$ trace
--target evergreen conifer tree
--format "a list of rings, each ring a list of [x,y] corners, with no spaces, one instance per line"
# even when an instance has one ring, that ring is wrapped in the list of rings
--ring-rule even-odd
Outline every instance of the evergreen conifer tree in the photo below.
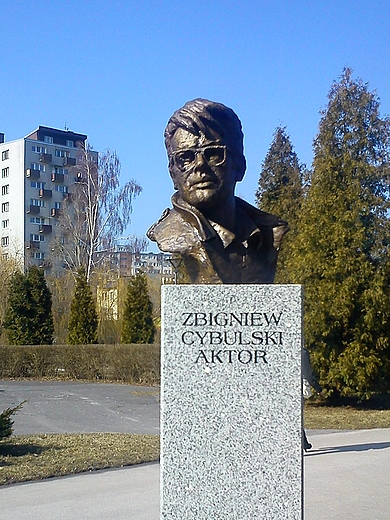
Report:
[[[69,344],[77,345],[86,344],[96,344],[98,341],[97,334],[98,320],[95,301],[94,303],[91,289],[87,282],[85,270],[80,269],[77,274],[75,290],[71,305],[68,329],[68,336],[67,340]]]
[[[30,324],[32,312],[27,280],[25,275],[20,272],[16,272],[11,278],[9,284],[9,293],[7,307],[4,319],[3,326],[6,332],[7,339],[11,345],[28,345],[30,342]]]
[[[296,282],[303,283],[305,290],[305,340],[312,351],[312,360],[329,395],[356,395],[367,397],[373,392],[388,389],[389,359],[390,301],[389,239],[390,235],[389,216],[389,146],[390,120],[380,118],[378,97],[361,80],[353,81],[350,69],[345,69],[339,81],[334,83],[330,91],[328,104],[323,112],[314,146],[314,160],[311,184],[303,210],[299,228],[299,236],[293,251],[293,260],[295,264]]]
[[[21,409],[25,401],[13,408],[8,408],[1,413],[0,414],[0,440],[11,436],[13,432],[13,426],[14,422],[12,417],[17,411]]]
[[[52,344],[53,340],[54,326],[52,312],[52,298],[51,293],[46,283],[43,270],[35,266],[31,266],[27,272],[27,280],[30,289],[31,301],[33,302],[34,316],[34,327],[31,333],[32,344]]]
[[[298,227],[298,220],[303,200],[305,166],[300,163],[293,147],[289,136],[286,132],[286,128],[279,126],[275,131],[271,145],[262,166],[257,189],[255,195],[258,207],[263,211],[274,214],[287,221],[289,226],[289,232],[284,238],[278,260],[278,266],[275,281],[279,283],[290,283],[293,276],[289,272],[289,260],[288,256],[291,249],[291,243],[295,241]]]
[[[131,278],[128,285],[123,314],[122,343],[148,344],[153,342],[155,334],[155,328],[152,317],[152,303],[149,296],[146,276],[144,272],[139,272]]]
[[[48,288],[45,280],[43,271],[35,266],[31,266],[25,274],[17,272],[12,276],[10,283],[8,304],[3,325],[6,332],[9,343],[23,345],[51,344],[53,341],[53,335],[54,329],[53,325],[51,293]]]

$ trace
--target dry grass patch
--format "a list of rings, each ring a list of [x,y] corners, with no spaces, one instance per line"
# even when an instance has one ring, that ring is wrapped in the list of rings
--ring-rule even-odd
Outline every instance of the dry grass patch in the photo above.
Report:
[[[385,428],[390,428],[390,409],[367,409],[348,406],[333,407],[309,404],[305,405],[304,420],[305,428],[310,429],[340,429],[351,430],[362,429]]]
[[[0,485],[67,475],[107,468],[127,466],[144,462],[155,461],[159,459],[159,435],[144,435],[101,433],[93,433],[91,434],[50,434],[12,437],[0,442]]]

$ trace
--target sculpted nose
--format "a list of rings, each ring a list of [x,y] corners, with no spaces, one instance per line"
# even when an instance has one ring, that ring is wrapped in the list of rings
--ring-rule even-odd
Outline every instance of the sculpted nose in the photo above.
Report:
[[[194,165],[194,169],[201,168],[203,169],[204,166],[208,164],[207,163],[204,158],[202,153],[197,153],[195,158]]]

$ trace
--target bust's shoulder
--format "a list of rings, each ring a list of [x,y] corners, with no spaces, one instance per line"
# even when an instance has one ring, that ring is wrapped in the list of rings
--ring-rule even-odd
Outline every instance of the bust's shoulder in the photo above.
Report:
[[[148,230],[146,234],[150,240],[156,241],[156,237],[159,237],[160,235],[165,233],[167,229],[178,224],[180,220],[178,213],[175,209],[166,208],[163,212],[161,216]]]
[[[167,252],[184,253],[196,246],[199,245],[202,239],[200,231],[193,220],[185,213],[174,208],[164,210],[159,220],[154,223],[149,229],[146,234],[149,239],[156,242],[161,250]]]

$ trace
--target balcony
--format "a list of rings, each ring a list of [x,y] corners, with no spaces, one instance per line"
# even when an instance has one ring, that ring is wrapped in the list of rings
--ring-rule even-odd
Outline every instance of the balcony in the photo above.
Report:
[[[51,163],[52,161],[52,154],[41,153],[39,158],[39,162],[44,163]]]
[[[52,226],[50,225],[46,225],[44,224],[39,226],[39,233],[46,234],[48,234],[52,232]]]
[[[29,240],[31,241],[27,242],[26,248],[29,249],[40,249],[40,242],[32,240]]]
[[[40,212],[40,207],[38,206],[33,205],[29,205],[27,209],[27,213],[34,215],[38,215]]]
[[[64,166],[75,166],[76,164],[76,159],[74,158],[69,157],[65,157],[63,163]]]
[[[51,216],[53,217],[57,217],[57,219],[60,215],[60,210],[56,208],[51,208]]]
[[[40,189],[39,190],[39,198],[51,198],[52,196],[52,190]]]
[[[59,183],[63,183],[64,181],[64,174],[56,173],[52,173],[51,176],[51,181],[54,182]]]
[[[42,259],[39,265],[40,268],[49,269],[53,266],[52,265],[50,261],[45,261],[47,260],[42,261]]]
[[[32,169],[30,168],[26,170],[26,175],[28,178],[35,179],[39,179],[40,177],[40,171],[38,170]]]

